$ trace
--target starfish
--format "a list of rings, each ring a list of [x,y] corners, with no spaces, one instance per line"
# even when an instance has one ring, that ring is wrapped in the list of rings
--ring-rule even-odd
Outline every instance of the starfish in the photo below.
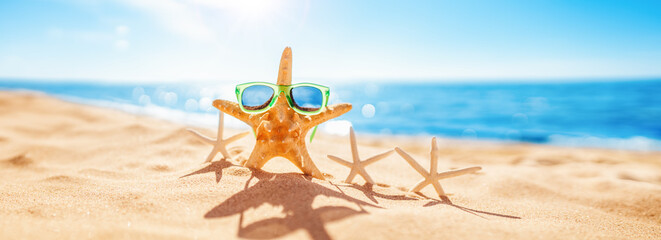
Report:
[[[249,134],[249,132],[243,132],[235,135],[224,140],[223,139],[224,119],[224,115],[221,111],[219,114],[219,121],[218,125],[217,138],[213,139],[205,136],[198,132],[192,129],[186,129],[192,133],[196,136],[203,142],[210,144],[214,146],[212,150],[205,161],[205,162],[211,162],[216,155],[220,152],[223,156],[224,159],[231,159],[230,155],[227,150],[226,147],[229,143],[233,142]]]
[[[438,152],[436,141],[435,136],[432,140],[431,152],[430,167],[429,173],[420,165],[408,154],[398,147],[395,148],[395,151],[411,165],[417,172],[421,174],[425,178],[420,181],[413,187],[410,190],[410,192],[418,192],[427,185],[431,184],[439,195],[440,196],[446,196],[445,192],[439,182],[442,179],[449,178],[479,171],[481,168],[480,166],[447,171],[439,173],[437,171],[437,164]]]
[[[394,151],[392,150],[388,151],[384,153],[379,154],[362,161],[359,156],[354,131],[352,126],[350,129],[350,137],[351,147],[353,159],[353,164],[347,161],[338,157],[331,155],[327,155],[328,158],[338,163],[347,167],[351,168],[351,170],[345,181],[348,183],[352,181],[354,177],[358,174],[364,178],[366,182],[370,184],[374,184],[373,180],[368,174],[365,169],[365,167],[386,157],[390,155]]]
[[[308,131],[315,126],[345,113],[351,110],[352,105],[347,103],[337,104],[327,106],[319,113],[315,115],[301,115],[289,107],[285,94],[279,94],[274,106],[265,112],[256,114],[250,114],[242,111],[236,102],[218,99],[212,104],[221,111],[246,123],[254,130],[256,137],[256,143],[249,158],[243,165],[252,168],[260,169],[271,159],[275,157],[282,157],[287,159],[299,168],[303,173],[319,179],[325,179],[321,173],[312,161],[305,144],[305,136]],[[292,53],[288,46],[282,53],[277,81],[277,85],[291,85]]]

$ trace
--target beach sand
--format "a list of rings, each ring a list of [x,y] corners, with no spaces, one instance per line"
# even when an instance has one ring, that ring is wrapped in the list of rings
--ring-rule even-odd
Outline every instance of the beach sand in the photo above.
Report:
[[[422,178],[396,153],[366,168],[377,183],[370,187],[358,176],[355,184],[342,183],[350,170],[325,157],[330,154],[351,160],[349,138],[319,134],[308,147],[315,163],[329,178],[325,181],[306,177],[286,159],[272,159],[262,171],[248,169],[216,158],[212,164],[203,164],[212,147],[197,140],[183,125],[108,109],[80,105],[37,94],[0,92],[0,239],[84,239],[88,238],[229,239],[237,238],[356,239],[661,239],[661,153],[569,148],[524,144],[509,144],[439,139],[439,171],[479,165],[483,168],[480,172],[440,181],[450,198],[442,201],[428,185],[420,195],[405,191]],[[361,158],[366,158],[398,146],[411,154],[425,168],[429,167],[430,137],[376,136],[357,134]],[[255,138],[249,136],[230,145],[230,152],[240,159],[248,158]],[[197,129],[209,136],[215,136],[215,129]],[[225,138],[240,131],[227,129]]]

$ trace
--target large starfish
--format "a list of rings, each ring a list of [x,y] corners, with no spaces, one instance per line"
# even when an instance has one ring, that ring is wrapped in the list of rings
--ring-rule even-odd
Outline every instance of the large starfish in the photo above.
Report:
[[[394,151],[392,150],[388,151],[384,153],[379,154],[362,161],[359,156],[356,142],[355,135],[353,128],[351,126],[350,131],[350,138],[353,161],[353,164],[347,161],[338,157],[331,155],[327,155],[328,158],[338,163],[347,167],[352,168],[345,182],[350,183],[357,174],[363,177],[367,183],[374,184],[374,182],[365,169],[365,167],[382,159],[390,155]]]
[[[409,190],[412,192],[418,192],[427,185],[431,184],[439,195],[440,196],[446,196],[445,192],[439,182],[442,179],[449,178],[462,175],[476,172],[482,169],[480,166],[448,171],[437,173],[438,153],[436,140],[435,136],[432,140],[431,152],[430,167],[429,173],[420,165],[408,154],[398,147],[395,148],[395,151],[411,165],[417,172],[421,174],[424,178],[413,187]]]
[[[254,130],[256,137],[256,143],[252,152],[244,166],[259,169],[271,159],[275,157],[284,157],[298,167],[303,173],[319,179],[325,179],[311,159],[306,147],[305,136],[310,129],[319,124],[348,112],[352,108],[351,104],[345,103],[327,106],[319,113],[315,115],[303,115],[296,112],[288,106],[285,94],[279,94],[274,106],[265,112],[257,114],[250,114],[242,111],[236,102],[217,99],[212,103],[216,108],[246,123]],[[288,46],[282,53],[277,81],[277,85],[291,85],[292,53]]]
[[[243,132],[223,140],[224,120],[224,115],[223,112],[219,113],[219,121],[218,125],[217,138],[213,139],[205,136],[198,132],[192,129],[186,129],[192,133],[200,139],[203,142],[210,144],[214,146],[212,150],[205,161],[205,162],[211,162],[216,155],[220,152],[223,156],[224,159],[232,159],[226,148],[227,144],[235,141],[249,134],[249,132]]]

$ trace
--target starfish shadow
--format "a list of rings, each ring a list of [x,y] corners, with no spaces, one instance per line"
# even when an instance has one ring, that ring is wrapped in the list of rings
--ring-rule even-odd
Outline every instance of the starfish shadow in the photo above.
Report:
[[[380,203],[376,200],[375,196],[376,197],[391,200],[418,200],[417,198],[413,198],[405,196],[404,194],[400,195],[390,195],[378,193],[373,190],[373,184],[367,183],[363,185],[353,183],[350,185],[342,185],[352,188],[356,189],[362,192],[369,199],[376,204]]]
[[[232,196],[206,213],[204,218],[219,218],[240,214],[238,230],[238,236],[244,238],[273,238],[283,236],[299,229],[304,229],[312,239],[331,239],[324,225],[329,222],[335,221],[355,215],[368,213],[363,207],[367,206],[377,208],[381,207],[354,198],[334,190],[312,182],[310,177],[293,173],[270,173],[252,168],[253,173],[242,191]],[[282,209],[285,217],[274,217],[257,221],[244,226],[244,212],[250,209],[255,209],[265,204]],[[357,210],[344,206],[327,206],[312,208],[313,200],[318,196],[341,199],[356,205],[361,210]],[[249,186],[253,178],[257,178],[258,182],[253,185]]]
[[[438,199],[431,198],[419,192],[416,193],[421,196],[431,201],[422,206],[425,207],[429,207],[442,204],[442,205],[446,205],[451,206],[471,214],[481,218],[488,219],[480,214],[488,215],[493,216],[514,219],[521,219],[521,217],[516,216],[497,213],[490,212],[479,210],[469,208],[461,206],[455,204],[446,196],[442,196]]]
[[[216,177],[216,183],[220,183],[218,182],[222,179],[223,169],[233,166],[239,166],[232,163],[224,159],[222,159],[219,161],[211,162],[210,164],[203,168],[191,173],[185,175],[180,177],[181,178],[182,178],[194,175],[207,173],[212,172],[214,172]]]

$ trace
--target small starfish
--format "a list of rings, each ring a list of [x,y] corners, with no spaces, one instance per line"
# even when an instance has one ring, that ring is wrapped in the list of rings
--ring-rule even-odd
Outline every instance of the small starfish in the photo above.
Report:
[[[252,114],[242,111],[238,103],[219,99],[214,100],[213,105],[221,111],[246,123],[255,131],[256,143],[248,159],[243,165],[252,168],[260,169],[271,159],[275,157],[282,157],[287,159],[295,165],[305,174],[320,179],[325,179],[312,160],[306,147],[305,140],[306,133],[315,126],[345,113],[352,109],[352,105],[348,103],[336,104],[324,107],[322,111],[315,115],[301,115],[289,107],[285,94],[279,94],[273,107],[263,113]],[[288,46],[282,53],[277,81],[277,85],[291,85],[292,77],[292,52]]]
[[[384,153],[374,156],[362,161],[359,156],[354,131],[352,126],[350,129],[350,135],[351,147],[353,159],[353,164],[347,161],[338,157],[331,155],[327,155],[328,158],[338,163],[347,167],[352,168],[345,182],[350,183],[357,174],[361,175],[365,180],[368,184],[374,184],[373,180],[368,174],[365,169],[365,167],[386,157],[390,155],[394,151],[392,150],[388,151]]]
[[[223,141],[224,119],[224,115],[221,111],[219,114],[219,119],[217,137],[216,139],[209,138],[196,131],[192,129],[186,129],[192,133],[196,136],[203,142],[210,144],[214,146],[212,150],[205,161],[205,162],[211,162],[216,155],[220,152],[223,156],[224,159],[231,159],[230,155],[227,150],[226,147],[229,143],[233,142],[249,134],[249,132],[243,132],[235,135],[224,140]]]
[[[429,173],[420,165],[408,154],[398,147],[395,148],[395,151],[411,165],[417,172],[421,174],[424,178],[413,187],[409,190],[412,192],[418,192],[427,185],[431,184],[439,195],[440,196],[446,196],[445,192],[439,182],[439,180],[476,172],[482,169],[480,166],[447,171],[439,173],[437,171],[437,165],[438,151],[435,136],[432,140],[431,152],[430,167]]]

